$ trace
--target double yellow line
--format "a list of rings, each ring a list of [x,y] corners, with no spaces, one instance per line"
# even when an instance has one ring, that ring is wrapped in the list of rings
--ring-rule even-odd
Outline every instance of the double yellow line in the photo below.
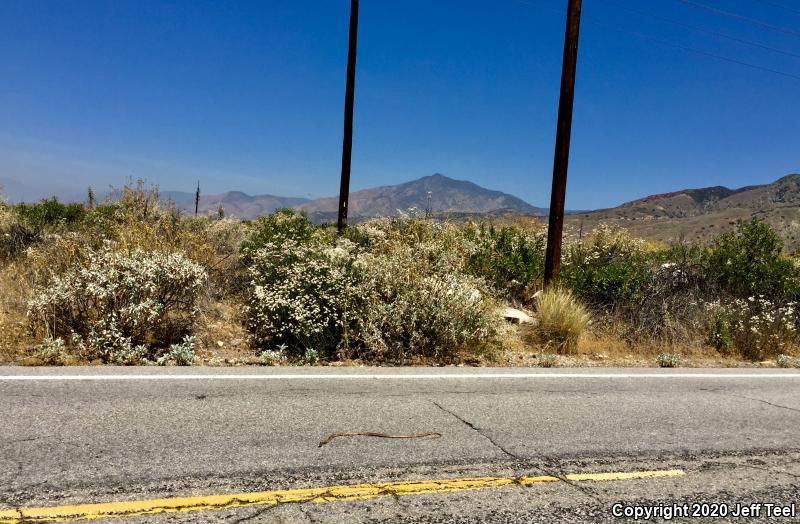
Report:
[[[654,470],[648,471],[575,474],[563,476],[486,477],[379,483],[282,490],[205,496],[172,498],[46,507],[33,507],[0,510],[0,523],[58,522],[110,518],[128,517],[151,514],[212,510],[260,505],[273,505],[291,503],[320,503],[338,501],[366,500],[380,497],[417,495],[497,488],[510,485],[529,486],[536,484],[564,481],[576,482],[591,481],[616,481],[684,476],[683,470]]]

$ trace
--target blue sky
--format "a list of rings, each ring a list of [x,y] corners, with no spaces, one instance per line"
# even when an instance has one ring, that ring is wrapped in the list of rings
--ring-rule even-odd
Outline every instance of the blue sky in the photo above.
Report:
[[[163,188],[191,191],[198,178],[206,194],[230,190],[314,198],[338,193],[349,0],[236,1],[4,0],[0,5],[0,174],[7,187],[19,183],[37,191],[82,194],[89,184],[98,189],[121,185],[128,176],[145,178]],[[696,0],[777,27],[771,29],[675,0],[584,0],[567,208],[579,209],[611,206],[646,194],[717,184],[733,187],[768,182],[800,169],[800,80],[678,49],[685,47],[800,76],[800,58],[734,42],[656,19],[665,18],[800,55],[800,5],[793,0]],[[401,2],[361,0],[352,189],[402,182],[437,172],[515,194],[536,205],[548,204],[566,0],[408,0]]]

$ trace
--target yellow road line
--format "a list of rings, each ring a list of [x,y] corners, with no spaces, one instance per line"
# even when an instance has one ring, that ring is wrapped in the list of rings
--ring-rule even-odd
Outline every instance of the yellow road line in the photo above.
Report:
[[[350,500],[364,500],[381,497],[415,495],[486,489],[512,485],[528,486],[536,484],[563,481],[614,481],[671,477],[678,477],[686,474],[681,470],[654,470],[649,471],[575,474],[558,477],[551,476],[487,477],[379,483],[300,489],[293,489],[219,495],[171,498],[47,507],[35,507],[0,510],[0,523],[58,522],[120,517],[130,517],[139,515],[233,508],[256,505],[272,505],[288,503],[319,503]]]

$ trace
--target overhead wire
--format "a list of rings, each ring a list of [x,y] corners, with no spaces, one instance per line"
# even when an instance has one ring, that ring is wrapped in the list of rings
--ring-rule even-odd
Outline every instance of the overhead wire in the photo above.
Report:
[[[625,6],[611,0],[606,0],[607,3],[611,4],[620,9],[633,13],[644,16],[690,30],[730,40],[741,44],[774,52],[795,58],[800,58],[800,53],[796,53],[788,51],[755,41],[741,38],[724,33],[702,27],[677,21],[672,19],[653,14],[649,12]]]
[[[693,7],[711,12],[731,18],[741,20],[766,29],[797,37],[800,37],[800,31],[773,25],[763,21],[754,18],[730,11],[725,10],[706,4],[692,0],[676,0],[676,1]]]
[[[615,31],[627,34],[665,46],[700,55],[713,58],[753,69],[771,73],[798,80],[800,80],[800,75],[795,74],[767,67],[703,50],[665,40],[643,33],[624,29],[602,22],[594,20],[590,20],[592,23],[603,26]]]
[[[685,52],[712,58],[756,70],[778,75],[796,80],[800,80],[800,75],[756,64],[735,58],[733,58],[685,45],[662,39],[642,32],[629,30],[618,27],[585,15],[582,16],[586,21],[595,25],[602,26],[617,32],[634,36],[640,39],[649,41],[664,46],[680,50]],[[566,11],[556,9],[526,0],[516,0],[517,2],[529,5],[533,5],[542,9],[564,15]]]
[[[800,9],[791,8],[780,3],[769,0],[754,0],[756,1],[774,6],[787,11],[793,13],[800,15]]]

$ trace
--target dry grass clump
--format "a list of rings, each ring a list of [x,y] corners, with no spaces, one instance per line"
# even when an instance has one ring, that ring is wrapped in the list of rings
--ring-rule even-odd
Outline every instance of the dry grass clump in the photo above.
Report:
[[[25,357],[26,349],[34,344],[34,339],[30,336],[26,314],[27,301],[30,297],[31,292],[26,280],[26,267],[18,263],[11,263],[4,267],[0,266],[0,362],[13,362],[20,361]]]
[[[539,294],[536,300],[537,312],[537,321],[534,329],[539,342],[549,350],[562,354],[569,354],[575,351],[581,337],[587,329],[591,321],[591,316],[586,307],[582,304],[567,290],[556,288],[551,288]]]

